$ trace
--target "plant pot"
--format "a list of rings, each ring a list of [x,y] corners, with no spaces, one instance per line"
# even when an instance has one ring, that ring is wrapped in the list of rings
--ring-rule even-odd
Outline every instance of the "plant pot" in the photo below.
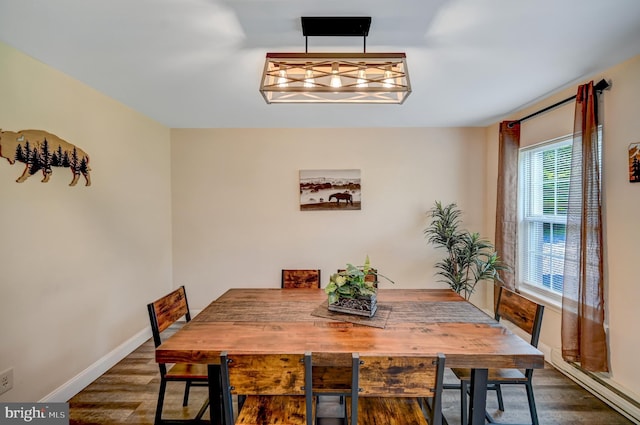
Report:
[[[337,302],[332,304],[328,304],[328,310],[336,312],[356,315],[368,317],[373,317],[377,309],[377,298],[375,294],[367,297],[347,298],[339,298]]]

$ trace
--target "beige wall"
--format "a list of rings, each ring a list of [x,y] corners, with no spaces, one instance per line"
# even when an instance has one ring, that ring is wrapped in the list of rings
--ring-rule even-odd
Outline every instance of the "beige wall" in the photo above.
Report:
[[[514,115],[512,119],[521,117],[575,94],[577,85],[593,79],[595,84],[603,77],[612,83],[611,89],[604,92],[602,108],[603,128],[603,207],[605,231],[605,269],[607,313],[609,332],[611,379],[628,390],[629,394],[638,401],[640,393],[640,371],[637,366],[636,353],[640,353],[640,338],[637,331],[640,313],[637,303],[640,298],[640,281],[637,270],[640,235],[638,220],[640,209],[640,184],[628,183],[628,144],[640,142],[640,78],[640,56],[632,59],[584,81],[578,82],[574,86]],[[526,146],[570,134],[573,126],[574,102],[563,106],[524,122],[522,126],[521,145]],[[559,349],[561,320],[559,308],[546,308],[541,343],[546,350]],[[487,130],[489,175],[497,159],[498,126],[494,125]],[[495,208],[495,189],[489,195]]]
[[[367,254],[378,269],[396,281],[395,287],[436,287],[433,264],[444,254],[427,245],[423,232],[428,223],[426,212],[436,200],[458,203],[465,212],[464,221],[469,228],[483,231],[485,129],[245,129],[171,130],[174,255],[174,281],[188,286],[193,307],[199,309],[229,288],[242,286],[279,287],[281,268],[321,268],[324,287],[333,272],[347,262],[361,264]],[[299,169],[360,169],[362,182],[362,211],[299,211]],[[383,288],[392,285],[382,281]]]
[[[24,169],[21,164],[12,165],[0,158],[0,223],[2,227],[0,249],[0,371],[14,367],[14,388],[0,397],[0,401],[39,401],[148,326],[145,304],[171,288],[171,227],[169,130],[78,82],[0,43],[0,126],[3,130],[42,129],[53,133],[84,149],[91,157],[93,185],[86,188],[82,179],[76,187],[69,187],[72,175],[68,168],[55,168],[49,183],[41,183],[41,173],[22,183],[14,182]]]

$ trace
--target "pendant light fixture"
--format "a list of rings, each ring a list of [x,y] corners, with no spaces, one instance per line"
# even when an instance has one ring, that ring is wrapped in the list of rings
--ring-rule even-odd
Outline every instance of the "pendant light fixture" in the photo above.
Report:
[[[305,39],[305,53],[267,53],[260,87],[260,91],[267,103],[355,103],[402,104],[411,92],[405,53],[366,53],[366,40],[371,22],[371,17],[301,17],[302,28]],[[364,40],[363,53],[308,53],[308,36],[361,36]]]

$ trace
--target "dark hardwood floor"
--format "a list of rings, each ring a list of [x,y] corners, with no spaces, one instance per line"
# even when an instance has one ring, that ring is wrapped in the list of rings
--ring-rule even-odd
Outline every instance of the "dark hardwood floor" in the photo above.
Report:
[[[159,384],[159,371],[154,359],[154,344],[149,340],[70,400],[70,424],[133,424],[144,425],[153,424]],[[633,423],[581,388],[548,364],[547,368],[534,372],[534,388],[539,415],[540,424],[545,425],[599,424],[614,425],[632,424]],[[499,414],[494,394],[490,393],[488,401],[488,411],[498,420],[513,423],[529,423],[529,416],[524,388],[505,388],[503,390],[506,412]],[[196,414],[206,397],[206,389],[196,387],[191,390],[190,404],[186,409],[182,407],[183,384],[169,382],[165,401],[164,418],[188,418]],[[460,424],[458,391],[447,390],[445,394],[443,408],[446,419],[450,425]]]

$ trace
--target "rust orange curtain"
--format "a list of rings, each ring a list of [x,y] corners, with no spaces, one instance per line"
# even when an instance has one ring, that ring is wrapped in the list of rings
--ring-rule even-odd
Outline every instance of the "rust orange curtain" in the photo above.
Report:
[[[498,171],[496,217],[495,234],[495,248],[502,261],[512,269],[501,272],[504,286],[510,289],[516,289],[515,269],[517,252],[517,200],[518,178],[518,155],[520,144],[520,123],[516,121],[504,121],[500,123],[499,136],[499,148]],[[498,287],[494,286],[494,308],[497,300]]]
[[[562,314],[562,354],[565,361],[576,362],[585,370],[604,372],[608,371],[608,351],[604,326],[605,313],[604,308],[603,269],[600,164],[600,152],[598,136],[597,100],[592,81],[579,87],[576,98],[571,173],[567,216]]]

